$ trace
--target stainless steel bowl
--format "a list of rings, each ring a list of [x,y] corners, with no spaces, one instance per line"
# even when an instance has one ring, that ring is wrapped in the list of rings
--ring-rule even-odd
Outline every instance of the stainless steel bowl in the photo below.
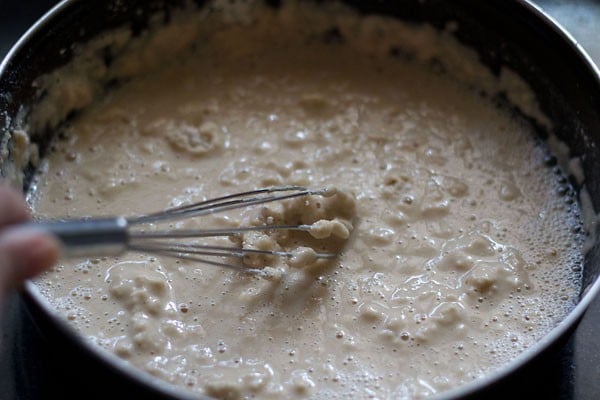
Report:
[[[456,0],[372,1],[346,0],[347,4],[366,14],[378,13],[416,22],[427,22],[441,28],[450,20],[458,23],[456,35],[460,41],[477,50],[484,63],[497,72],[501,66],[507,66],[516,71],[527,81],[538,96],[541,108],[554,124],[556,134],[570,146],[573,155],[581,158],[586,178],[585,184],[595,209],[600,209],[600,175],[594,173],[600,169],[600,73],[574,41],[532,4],[524,0]],[[136,33],[147,27],[148,17],[163,10],[168,19],[169,11],[184,2],[175,0],[132,0],[125,2],[120,0],[66,1],[60,3],[33,26],[14,47],[0,66],[0,139],[6,136],[19,116],[43,97],[32,84],[36,78],[68,62],[73,56],[73,44],[86,42],[101,32],[122,26],[130,26]],[[190,395],[150,377],[82,340],[50,307],[33,284],[28,282],[23,293],[24,302],[23,313],[27,316],[28,324],[39,332],[27,347],[43,361],[34,368],[28,370],[23,385],[31,388],[33,398],[47,388],[64,397],[104,398],[115,395],[160,398],[184,398]],[[466,385],[442,394],[440,398],[472,398],[494,397],[507,381],[561,344],[578,323],[587,307],[600,290],[600,247],[597,243],[586,256],[582,291],[579,303],[562,322],[534,346],[494,373]],[[43,157],[52,132],[42,132],[38,140]],[[30,178],[35,168],[28,165],[25,175]],[[547,135],[542,126],[536,126],[541,138]],[[278,0],[264,0],[272,6],[277,8]],[[580,189],[573,183],[574,190]]]

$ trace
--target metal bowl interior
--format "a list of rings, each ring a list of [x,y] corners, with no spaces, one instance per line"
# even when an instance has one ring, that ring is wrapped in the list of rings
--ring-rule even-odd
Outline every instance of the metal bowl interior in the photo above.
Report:
[[[553,123],[554,133],[570,147],[572,157],[580,157],[586,178],[585,187],[591,198],[594,209],[600,209],[600,176],[593,172],[600,170],[600,154],[597,149],[600,142],[600,73],[573,40],[537,8],[526,1],[491,0],[486,2],[464,0],[450,1],[436,0],[398,2],[391,0],[366,1],[349,0],[344,1],[362,13],[378,13],[416,22],[426,22],[443,29],[450,20],[457,23],[456,37],[465,44],[477,50],[482,61],[498,74],[501,66],[507,66],[522,76],[536,93],[542,110]],[[156,1],[134,0],[123,2],[119,0],[79,2],[67,0],[59,4],[30,29],[11,51],[0,67],[0,138],[7,136],[23,110],[35,105],[42,94],[33,86],[36,78],[68,62],[73,55],[73,44],[85,42],[100,33],[121,26],[130,26],[134,32],[140,32],[147,26],[149,17],[161,10],[168,21],[170,11],[186,2],[173,0]],[[25,290],[27,311],[51,344],[75,347],[73,363],[98,364],[80,375],[92,382],[107,371],[103,379],[121,379],[128,383],[131,394],[170,398],[184,398],[187,394],[149,377],[82,340],[52,310],[33,284],[27,283]],[[597,242],[586,255],[581,300],[572,313],[541,341],[501,369],[485,378],[443,394],[439,398],[478,397],[491,392],[493,388],[563,338],[576,324],[591,301],[600,290],[600,247]],[[52,132],[46,132],[38,138],[42,157],[46,149]],[[535,127],[543,139],[547,134],[541,126]],[[35,167],[28,166],[26,176],[31,177]],[[97,388],[96,394],[111,392],[106,388]],[[277,7],[280,1],[268,0],[269,5]],[[576,190],[582,189],[573,183]]]

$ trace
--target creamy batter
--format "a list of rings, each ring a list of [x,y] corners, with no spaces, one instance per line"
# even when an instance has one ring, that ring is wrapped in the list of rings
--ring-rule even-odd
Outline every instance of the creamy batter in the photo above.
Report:
[[[309,11],[301,18],[286,8],[265,11],[249,23],[228,25],[204,34],[194,53],[117,86],[67,123],[43,167],[32,202],[37,216],[136,215],[252,188],[277,185],[336,186],[343,191],[327,198],[314,197],[175,224],[172,228],[246,225],[271,218],[307,223],[323,220],[338,221],[318,239],[302,232],[286,245],[341,251],[333,262],[306,265],[302,262],[269,264],[270,260],[246,259],[248,266],[283,268],[281,279],[265,279],[191,262],[139,254],[110,258],[64,261],[37,283],[49,300],[85,337],[153,375],[196,392],[222,398],[409,398],[431,395],[474,380],[508,362],[550,330],[574,306],[579,292],[582,238],[577,204],[564,195],[566,180],[547,165],[548,154],[526,123],[446,73],[397,52],[375,51],[366,56],[361,49],[372,39],[367,28],[351,37],[346,29],[320,30],[328,13],[314,14],[313,31],[304,26]],[[232,238],[238,246],[252,246],[273,236]],[[351,15],[349,26],[361,26],[360,17]]]

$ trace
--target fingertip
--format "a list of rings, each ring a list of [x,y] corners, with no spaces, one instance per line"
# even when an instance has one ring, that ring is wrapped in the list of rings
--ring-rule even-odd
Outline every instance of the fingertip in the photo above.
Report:
[[[5,231],[0,238],[0,268],[2,268],[8,286],[18,286],[25,280],[34,277],[38,275],[55,264],[58,259],[60,251],[60,245],[57,239],[51,235],[41,232],[24,230],[16,228]]]
[[[31,278],[36,276],[48,269],[56,263],[59,257],[60,249],[59,241],[51,235],[44,233],[40,233],[33,236],[29,239],[32,250],[27,259],[23,271],[24,275],[20,278],[23,280]]]

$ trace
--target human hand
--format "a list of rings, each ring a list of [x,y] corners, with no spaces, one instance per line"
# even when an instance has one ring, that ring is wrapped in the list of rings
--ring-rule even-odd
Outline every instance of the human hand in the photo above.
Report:
[[[30,217],[26,203],[20,194],[4,183],[0,182],[0,303],[8,291],[18,287],[27,279],[37,275],[54,264],[58,258],[59,250],[59,243],[53,236],[40,232],[16,229],[10,226],[28,220]]]

